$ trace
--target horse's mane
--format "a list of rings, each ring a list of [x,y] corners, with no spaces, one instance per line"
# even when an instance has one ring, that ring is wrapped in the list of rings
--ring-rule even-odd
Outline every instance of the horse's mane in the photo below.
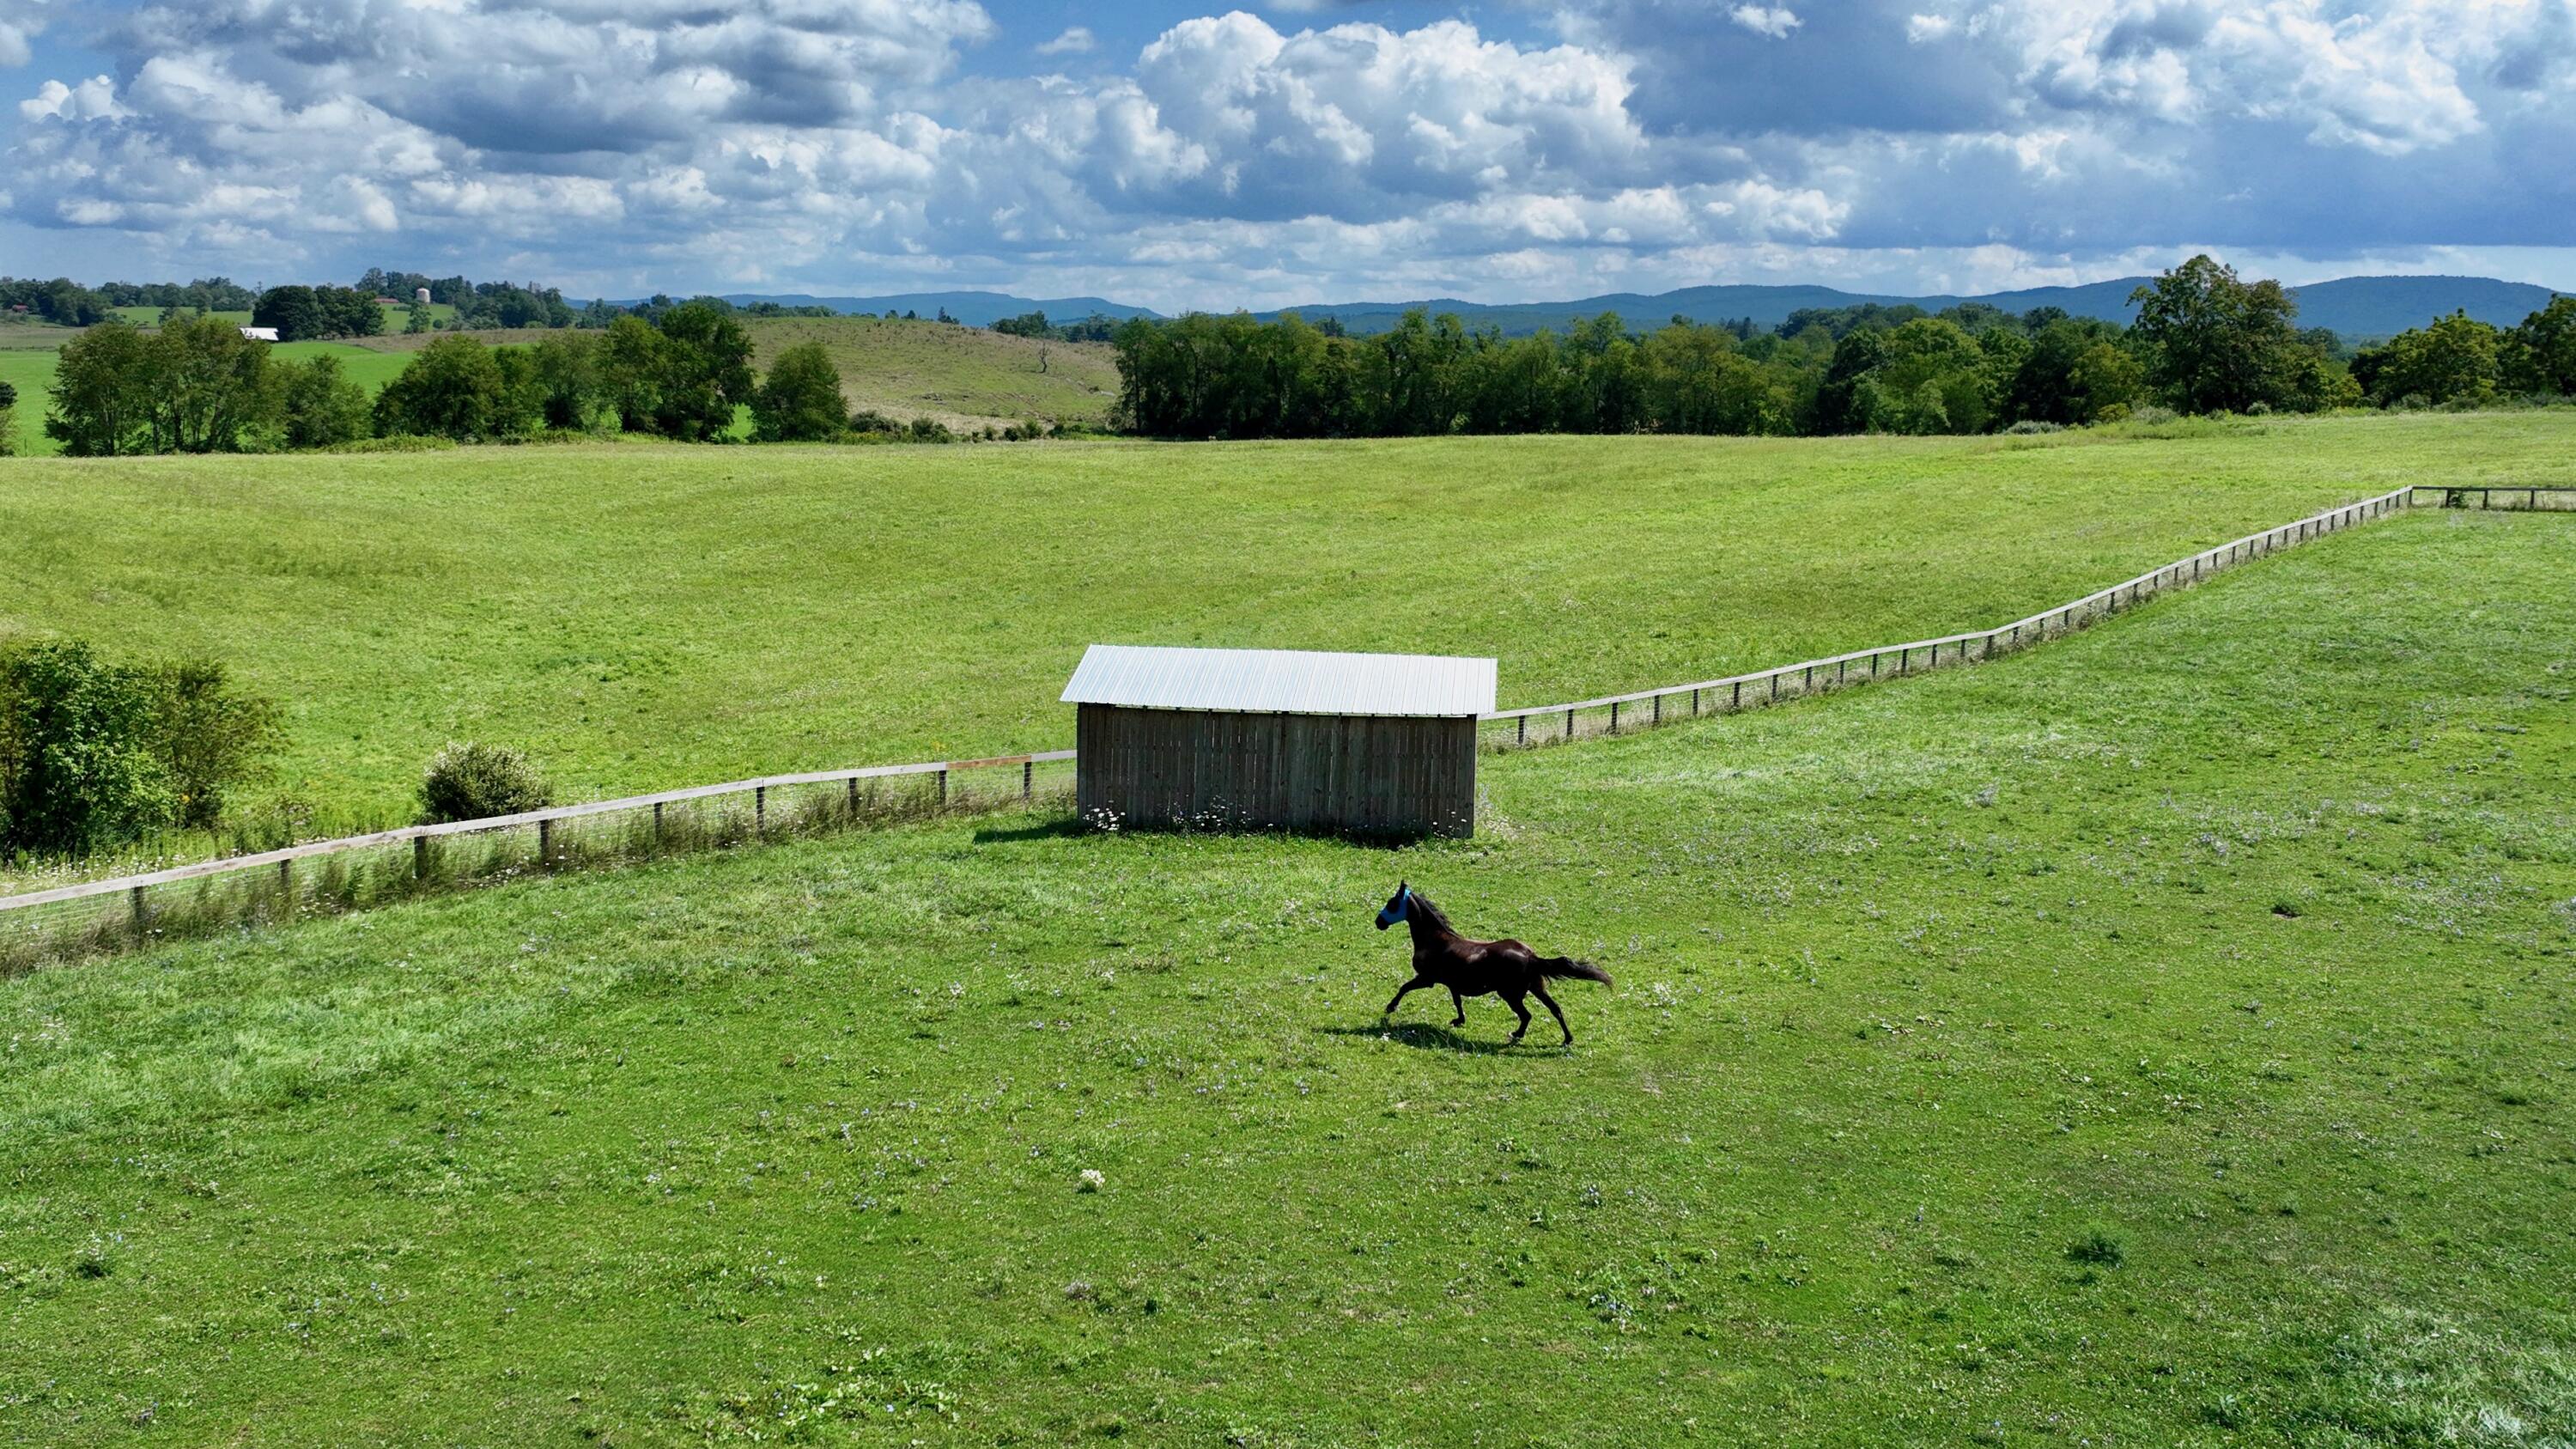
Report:
[[[1455,929],[1442,911],[1430,898],[1416,890],[1411,892],[1411,902],[1421,909],[1432,925],[1441,930],[1456,934]]]

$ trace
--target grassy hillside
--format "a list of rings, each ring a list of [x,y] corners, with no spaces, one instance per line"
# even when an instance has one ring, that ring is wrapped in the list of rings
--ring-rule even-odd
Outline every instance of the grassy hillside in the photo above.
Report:
[[[755,367],[765,369],[780,349],[806,341],[821,342],[831,353],[853,408],[871,408],[898,418],[934,417],[954,427],[969,428],[1028,420],[1105,422],[1119,388],[1112,351],[1105,345],[1045,343],[1042,373],[1039,342],[975,328],[865,317],[743,320],[755,346]],[[441,334],[390,333],[358,344],[390,354],[415,351]],[[470,334],[497,345],[530,343],[549,335],[542,329],[480,331]]]
[[[2418,515],[2325,541],[2029,655],[1904,684],[1642,737],[1491,759],[1479,838],[1395,852],[1309,840],[1067,835],[1040,819],[957,822],[533,883],[1,982],[0,1432],[53,1444],[125,1442],[140,1419],[180,1442],[1427,1444],[2556,1444],[2576,1435],[2576,1070],[2569,1053],[2576,966],[2575,532],[2562,517]],[[1365,923],[1399,875],[1437,895],[1465,926],[1599,958],[1621,984],[1562,993],[1583,1045],[1494,1051],[1508,1017],[1486,1000],[1455,1035],[1419,997],[1394,1031],[1376,1023],[1403,948]]]
[[[972,328],[929,322],[843,316],[830,319],[756,319],[748,322],[762,368],[783,348],[808,341],[821,342],[834,357],[853,407],[874,409],[896,417],[933,416],[953,426],[982,427],[993,421],[1041,420],[1104,423],[1119,391],[1113,351],[1104,344],[1045,343]]]
[[[523,743],[574,798],[795,769],[1008,752],[1070,741],[1058,693],[1085,643],[1103,641],[1469,653],[1498,657],[1506,706],[1611,692],[2001,621],[2250,529],[2412,480],[2569,481],[2576,416],[2382,417],[2193,428],[2171,439],[1745,441],[1561,438],[1285,445],[774,449],[639,446],[465,450],[422,455],[18,462],[1,470],[0,632],[52,632],[218,654],[289,708],[291,743],[277,788],[316,806],[316,829],[360,828],[401,818],[423,760],[449,738]]]

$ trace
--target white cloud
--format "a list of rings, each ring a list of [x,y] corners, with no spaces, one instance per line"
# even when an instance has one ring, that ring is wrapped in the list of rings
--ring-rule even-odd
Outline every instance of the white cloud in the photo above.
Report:
[[[2563,236],[2576,185],[2555,161],[2576,123],[2576,4],[2554,0],[1862,0],[1835,6],[1671,0],[1560,0],[1555,43],[1501,40],[1462,19],[1292,26],[1236,11],[1182,20],[1119,65],[1034,77],[973,73],[997,28],[977,4],[944,0],[162,0],[102,22],[92,43],[126,79],[22,80],[0,147],[0,236],[86,264],[112,247],[147,249],[181,274],[398,262],[542,276],[622,294],[758,276],[799,290],[1001,284],[1221,305],[1356,293],[1568,294],[1757,277],[1989,279],[2085,270],[2162,237],[2275,248],[2540,243]],[[991,50],[998,71],[1100,45],[1078,25],[1041,45]],[[29,34],[29,0],[0,0],[0,24]]]
[[[1768,7],[1750,4],[1738,4],[1728,13],[1734,23],[1755,33],[1776,39],[1783,38],[1802,24],[1801,18],[1784,6]]]

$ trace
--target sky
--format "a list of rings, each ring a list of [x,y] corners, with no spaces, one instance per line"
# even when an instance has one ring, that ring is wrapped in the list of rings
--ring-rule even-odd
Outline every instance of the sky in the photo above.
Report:
[[[2450,272],[2576,286],[2576,0],[1557,0],[1468,4],[1302,0],[1232,11],[1161,0],[1113,6],[1043,0],[0,0],[0,273],[83,280],[354,281],[368,266],[556,284],[575,297],[718,291],[842,295],[973,288],[1108,298],[1168,310],[1430,297],[1519,302],[1728,282],[1817,283],[1885,293],[1975,292],[2154,272],[2199,250],[2292,283],[2370,272]]]

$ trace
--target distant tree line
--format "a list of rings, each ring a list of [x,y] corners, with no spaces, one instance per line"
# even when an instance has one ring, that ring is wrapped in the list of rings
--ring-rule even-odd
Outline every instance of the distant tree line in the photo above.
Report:
[[[24,309],[27,315],[64,326],[87,327],[107,318],[117,307],[152,307],[190,311],[247,311],[254,305],[251,291],[221,277],[183,283],[111,283],[86,288],[63,277],[45,281],[0,277],[0,312]]]
[[[2347,354],[2331,331],[2298,329],[2295,300],[2275,281],[2244,282],[2232,269],[2201,255],[2136,290],[2137,319],[2127,327],[2044,308],[2017,315],[1972,302],[1932,315],[1908,304],[1801,310],[1767,333],[1746,322],[1703,324],[1681,318],[1642,334],[1611,313],[1517,339],[1415,309],[1390,331],[1361,339],[1289,315],[1265,324],[1245,314],[1128,321],[1115,330],[1122,424],[1146,435],[1195,438],[1376,436],[1535,432],[1807,435],[1976,433],[2114,422],[2156,407],[2183,413],[2311,412],[2370,403],[2474,404],[2508,398],[2562,399],[2576,393],[2576,299],[2560,298],[2510,332],[2456,316],[2359,354]]]
[[[1108,342],[1114,340],[1119,324],[1097,311],[1079,322],[1051,323],[1042,309],[1014,317],[998,319],[989,324],[989,330],[1006,335],[1070,342]],[[939,320],[952,321],[943,308]]]
[[[958,435],[931,419],[904,421],[849,409],[832,355],[818,342],[784,348],[763,377],[754,372],[752,342],[734,309],[694,301],[658,309],[654,320],[620,315],[604,330],[563,329],[524,345],[492,346],[468,334],[434,337],[372,399],[328,351],[304,360],[281,356],[234,325],[212,317],[184,317],[148,331],[111,318],[68,340],[59,353],[46,430],[73,457],[343,448],[373,439],[432,438],[472,443],[616,432],[704,442],[732,438],[745,411],[755,441],[954,441]],[[1020,440],[1058,431],[1035,422],[988,430],[993,437]],[[16,397],[0,393],[0,421]]]

